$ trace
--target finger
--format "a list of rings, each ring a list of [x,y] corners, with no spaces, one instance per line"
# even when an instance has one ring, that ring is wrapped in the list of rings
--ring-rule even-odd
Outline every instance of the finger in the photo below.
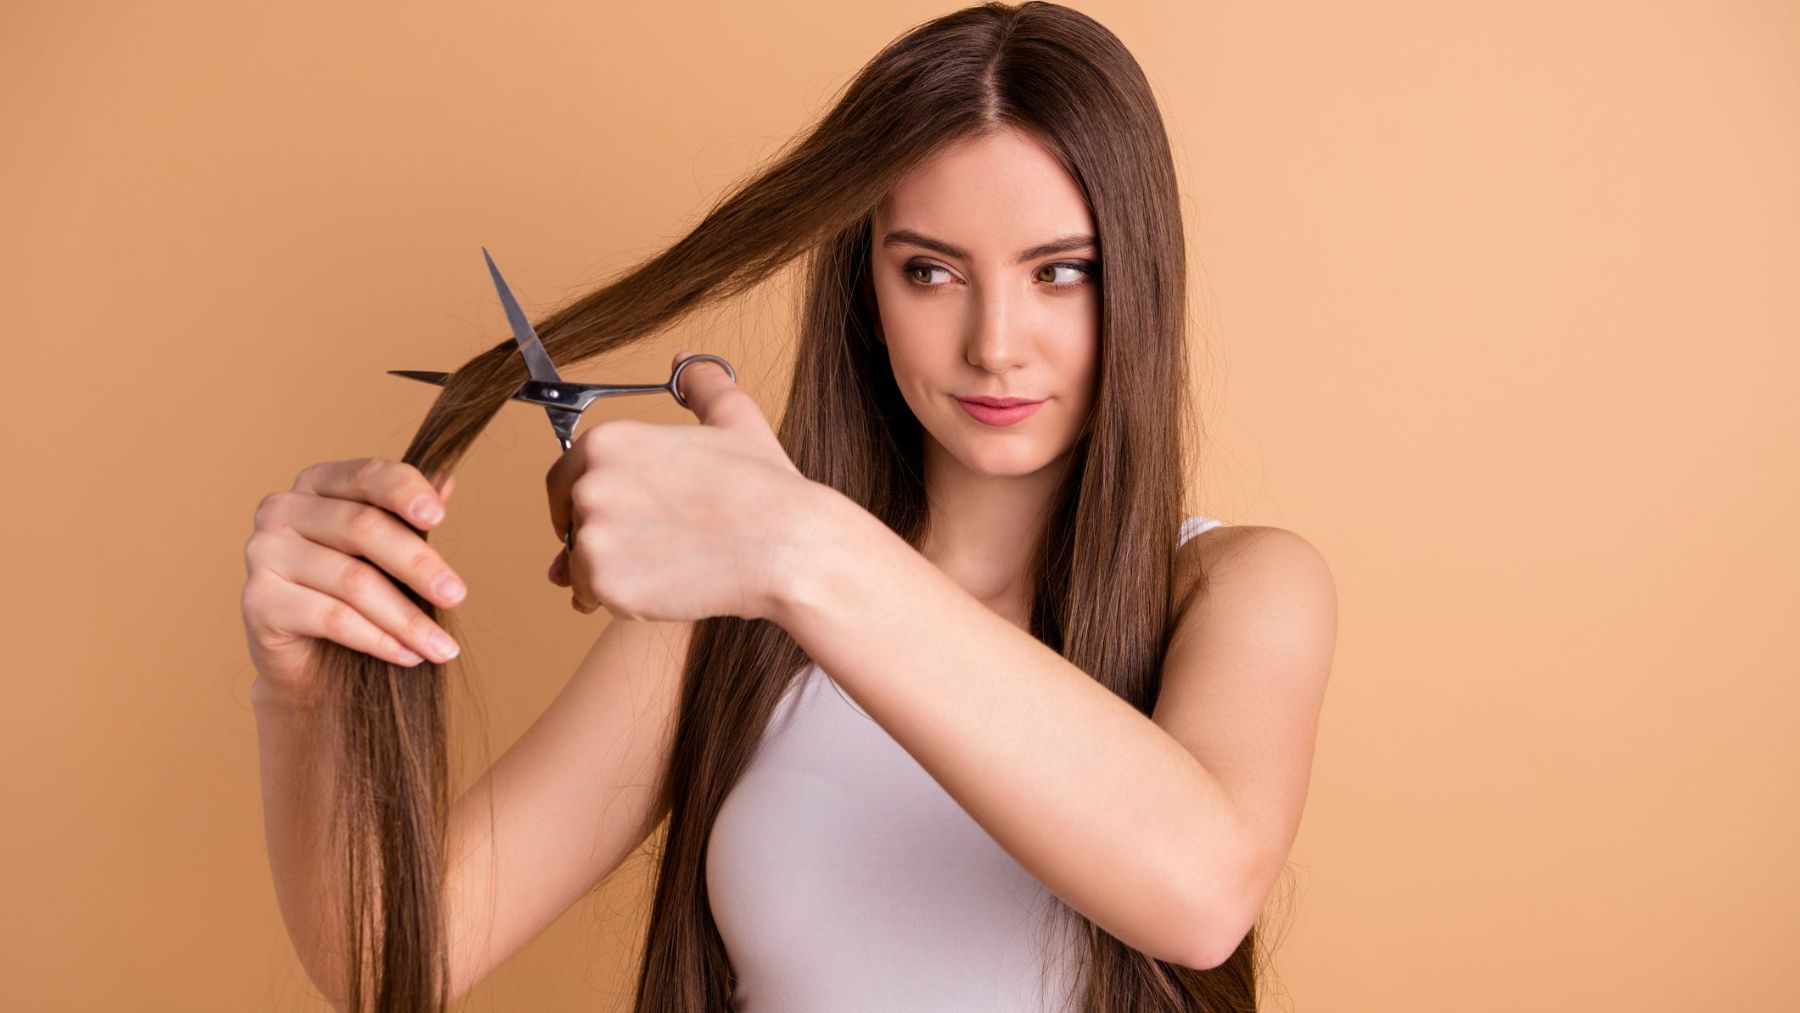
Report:
[[[592,591],[592,580],[588,565],[589,552],[580,551],[581,532],[576,537],[578,551],[571,555],[565,551],[562,555],[564,559],[566,585],[571,589],[571,606],[583,614],[590,614],[599,607],[597,596]]]
[[[454,607],[464,599],[468,588],[435,548],[385,509],[366,503],[313,495],[292,510],[286,522],[298,535],[349,556],[361,557],[442,607]]]
[[[446,472],[441,474],[437,481],[433,483],[442,502],[446,503],[453,492],[456,480],[454,474]]]
[[[402,462],[379,458],[363,458],[315,465],[302,471],[294,486],[295,491],[372,503],[408,520],[422,530],[442,522],[444,510],[443,497],[416,467]]]
[[[583,469],[584,460],[576,450],[592,430],[589,430],[576,440],[569,450],[563,452],[546,472],[546,494],[548,503],[550,523],[558,542],[563,541],[572,512],[571,487]]]
[[[559,556],[562,566],[562,579],[558,582],[571,590],[571,606],[577,611],[590,615],[600,607],[592,566],[597,549],[594,545],[583,543],[592,541],[593,532],[586,528],[579,528],[575,535],[575,550],[571,552],[565,549]]]
[[[382,572],[364,560],[354,558],[291,534],[278,556],[270,559],[268,570],[287,581],[314,590],[354,610],[358,618],[412,651],[442,663],[459,653],[453,638],[412,602]],[[334,621],[346,626],[357,625],[341,616]]]
[[[768,428],[760,408],[751,397],[738,386],[724,367],[711,360],[700,360],[681,369],[676,379],[676,389],[680,391],[688,409],[693,411],[702,424],[732,427],[754,424],[762,428]],[[676,354],[676,366],[695,353],[684,350]]]
[[[597,448],[604,434],[611,434],[608,438],[620,438],[616,435],[637,427],[650,428],[649,424],[627,419],[614,419],[598,423],[577,436],[570,448],[558,456],[546,473],[546,491],[551,526],[558,541],[563,542],[574,512],[574,486],[583,475],[597,466],[600,452]]]
[[[316,589],[282,579],[270,579],[267,589],[267,612],[284,616],[286,628],[277,632],[300,636],[331,640],[357,651],[407,667],[419,665],[424,659],[349,605]]]

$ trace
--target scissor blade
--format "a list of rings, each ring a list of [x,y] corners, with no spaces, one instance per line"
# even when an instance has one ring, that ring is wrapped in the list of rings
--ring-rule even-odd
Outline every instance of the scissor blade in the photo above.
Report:
[[[634,392],[628,388],[610,387],[578,383],[546,383],[527,379],[511,396],[512,400],[540,405],[557,412],[579,412],[600,395],[597,391],[613,392],[617,391]],[[447,384],[452,374],[445,372],[413,370],[389,370],[387,374],[443,386]],[[656,390],[666,389],[655,385]]]
[[[389,370],[387,374],[417,380],[441,386],[446,385],[451,374],[444,372],[409,370]]]
[[[534,329],[520,307],[484,246],[482,251],[503,305],[504,310],[532,379],[547,382],[561,382],[560,377]]]

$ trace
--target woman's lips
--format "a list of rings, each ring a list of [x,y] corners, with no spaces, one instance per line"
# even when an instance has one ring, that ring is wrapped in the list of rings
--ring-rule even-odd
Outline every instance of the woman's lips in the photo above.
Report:
[[[979,421],[992,426],[1005,426],[1019,422],[1035,413],[1043,405],[1043,401],[1024,403],[1002,408],[956,398],[958,402],[968,414]]]

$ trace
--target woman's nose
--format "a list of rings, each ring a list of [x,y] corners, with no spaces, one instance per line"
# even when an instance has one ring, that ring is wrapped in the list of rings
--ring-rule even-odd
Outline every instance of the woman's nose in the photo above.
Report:
[[[974,308],[974,318],[969,323],[969,335],[967,341],[967,359],[971,364],[991,372],[999,372],[1016,365],[1024,350],[1024,342],[1016,323],[1020,315],[1009,294],[1001,291],[995,291],[971,303]]]

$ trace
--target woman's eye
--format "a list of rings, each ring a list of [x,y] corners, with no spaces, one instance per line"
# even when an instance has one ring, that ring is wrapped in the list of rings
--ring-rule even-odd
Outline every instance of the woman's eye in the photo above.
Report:
[[[946,269],[930,264],[921,262],[909,263],[904,270],[908,278],[912,283],[921,287],[938,287],[928,280],[919,280],[918,274],[924,273],[928,279],[931,271],[943,271],[947,273]]]
[[[1046,271],[1052,272],[1050,282],[1055,288],[1071,287],[1083,284],[1094,274],[1094,265],[1089,262],[1083,262],[1071,261],[1048,264],[1039,269],[1040,275]],[[1054,281],[1054,273],[1059,269],[1077,272],[1077,276],[1071,280],[1065,281]]]

